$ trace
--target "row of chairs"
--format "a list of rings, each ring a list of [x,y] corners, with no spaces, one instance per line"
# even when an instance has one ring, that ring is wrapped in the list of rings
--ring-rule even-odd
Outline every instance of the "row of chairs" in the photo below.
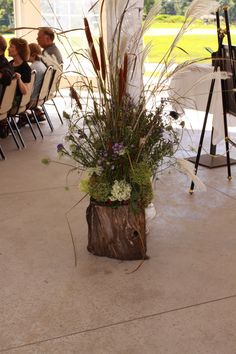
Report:
[[[54,99],[57,93],[62,71],[62,66],[55,70],[52,66],[49,66],[45,72],[43,78],[38,96],[33,105],[30,100],[34,87],[36,73],[33,69],[31,73],[31,80],[29,84],[29,88],[27,94],[23,95],[19,104],[16,108],[12,108],[17,85],[17,80],[14,78],[9,86],[6,87],[1,101],[0,110],[0,120],[7,119],[7,124],[11,134],[18,149],[26,146],[20,130],[18,127],[16,120],[20,114],[24,114],[34,138],[37,139],[30,117],[29,111],[35,122],[41,137],[44,137],[36,114],[34,110],[40,106],[52,132],[54,128],[46,108],[45,104],[51,101],[55,108],[62,125],[63,121],[55,102]],[[7,158],[0,144],[0,155],[3,159]]]

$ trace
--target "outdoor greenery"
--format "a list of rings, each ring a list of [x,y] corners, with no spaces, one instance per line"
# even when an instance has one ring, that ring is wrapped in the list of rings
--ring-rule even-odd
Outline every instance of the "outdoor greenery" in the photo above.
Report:
[[[194,0],[163,0],[162,3],[161,9],[161,13],[165,14],[176,15],[184,15],[187,8],[192,2]],[[236,21],[236,0],[216,0],[218,1],[220,5],[228,5],[230,9],[229,14],[231,22],[232,21]],[[146,14],[150,9],[153,4],[154,4],[159,0],[144,0],[144,14]]]
[[[7,28],[12,26],[13,22],[13,0],[0,0],[0,26],[1,30],[6,30]]]
[[[178,46],[186,51],[176,48],[174,52],[175,54],[175,62],[180,63],[187,60],[199,58],[200,59],[208,58],[210,61],[210,53],[204,48],[208,47],[215,51],[217,50],[217,39],[216,35],[211,35],[203,36],[201,34],[197,35],[187,35],[182,38],[181,39]],[[173,40],[173,35],[167,35],[163,36],[144,36],[144,42],[146,45],[150,41],[152,45],[151,50],[146,61],[152,63],[156,63],[161,60],[163,51],[166,51],[171,44]],[[192,45],[193,41],[195,43],[193,47]]]

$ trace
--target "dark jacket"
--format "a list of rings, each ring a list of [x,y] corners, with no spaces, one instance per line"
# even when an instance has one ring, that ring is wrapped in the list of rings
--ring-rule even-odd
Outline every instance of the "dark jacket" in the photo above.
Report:
[[[0,72],[2,75],[2,77],[0,79],[0,102],[1,102],[5,89],[6,86],[10,85],[14,75],[14,70],[12,66],[5,57],[4,55],[0,55]]]
[[[2,86],[6,86],[10,85],[11,82],[14,74],[14,71],[12,67],[8,61],[5,57],[4,55],[0,55],[0,73],[2,74],[2,78],[0,78],[0,84],[4,85]]]

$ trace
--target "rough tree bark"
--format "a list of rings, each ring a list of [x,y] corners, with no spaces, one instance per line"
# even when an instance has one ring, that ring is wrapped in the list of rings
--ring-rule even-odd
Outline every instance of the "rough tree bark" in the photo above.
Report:
[[[88,206],[86,214],[88,226],[88,251],[95,255],[102,256],[124,260],[131,260],[146,259],[146,242],[145,219],[145,214],[143,209],[138,215],[131,212],[128,205],[123,205],[113,208],[97,204],[91,201],[89,206]]]

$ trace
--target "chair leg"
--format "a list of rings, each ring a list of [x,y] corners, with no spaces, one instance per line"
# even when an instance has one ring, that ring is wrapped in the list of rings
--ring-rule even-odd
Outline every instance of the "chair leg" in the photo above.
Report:
[[[32,108],[31,112],[33,116],[38,129],[40,134],[43,139],[44,137],[44,136],[39,123],[36,115],[34,110]]]
[[[8,126],[9,128],[11,133],[16,145],[19,151],[20,147],[20,146],[15,134],[13,129],[12,128],[11,123],[8,117],[7,120]]]
[[[30,128],[35,140],[37,139],[36,135],[33,128],[32,124],[28,115],[26,111],[25,114],[25,115]]]
[[[61,124],[65,124],[64,123],[58,109],[54,100],[53,98],[52,100],[53,104],[57,112],[59,118],[61,122]]]
[[[14,118],[12,117],[11,116],[11,121],[16,131],[20,141],[22,145],[22,147],[24,147],[25,149],[26,146],[24,142],[23,138],[17,125]],[[8,124],[11,125],[11,123]]]
[[[49,126],[52,132],[54,130],[51,120],[43,104],[42,107],[42,108],[46,118],[48,122]]]
[[[6,157],[0,144],[0,155],[4,161],[6,158]]]

